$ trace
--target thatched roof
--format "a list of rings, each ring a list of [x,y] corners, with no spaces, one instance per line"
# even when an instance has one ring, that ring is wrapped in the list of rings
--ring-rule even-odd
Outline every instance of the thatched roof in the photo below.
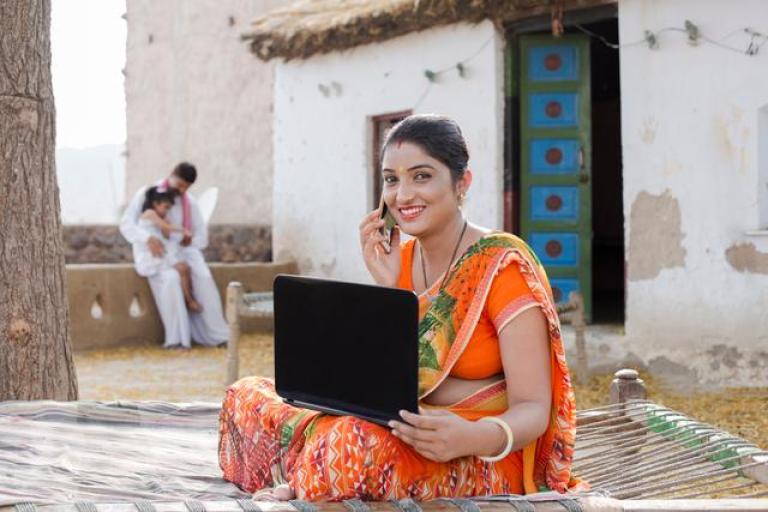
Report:
[[[341,50],[364,44],[383,41],[412,32],[463,21],[474,23],[487,19],[506,21],[549,14],[554,5],[561,5],[567,10],[616,3],[616,0],[301,0],[291,6],[272,11],[256,19],[248,32],[243,35],[244,40],[249,41],[252,51],[263,60],[281,57],[285,59],[306,58],[315,54]]]

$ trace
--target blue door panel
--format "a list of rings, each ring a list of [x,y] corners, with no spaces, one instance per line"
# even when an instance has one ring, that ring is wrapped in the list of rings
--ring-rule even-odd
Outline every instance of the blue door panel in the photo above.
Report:
[[[555,278],[550,280],[550,284],[552,289],[554,298],[557,303],[563,302],[567,302],[571,292],[580,292],[580,289],[578,279],[574,278]]]
[[[578,115],[579,93],[562,92],[564,93],[531,93],[529,99],[529,122],[531,127],[536,128],[574,128],[578,127]]]
[[[533,47],[529,49],[529,80],[533,82],[564,81],[574,81],[578,79],[579,71],[578,48],[572,45],[550,45]]]
[[[576,233],[554,232],[532,232],[530,235],[530,245],[541,261],[543,265],[550,267],[577,266],[579,262],[579,235]]]
[[[535,221],[551,220],[577,222],[579,217],[579,191],[577,186],[530,186],[531,207],[530,218]]]
[[[533,174],[567,174],[579,172],[581,164],[579,158],[580,142],[575,139],[533,139],[530,143],[530,148],[529,152],[530,158],[530,172]]]

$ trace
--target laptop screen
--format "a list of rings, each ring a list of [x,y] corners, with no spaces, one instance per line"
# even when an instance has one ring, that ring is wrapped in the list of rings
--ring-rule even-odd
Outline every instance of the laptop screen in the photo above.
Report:
[[[396,418],[400,409],[415,410],[417,406],[418,366],[418,302],[414,293],[397,289],[292,276],[278,276],[275,281],[275,374],[278,393],[285,398],[341,410],[349,414]]]

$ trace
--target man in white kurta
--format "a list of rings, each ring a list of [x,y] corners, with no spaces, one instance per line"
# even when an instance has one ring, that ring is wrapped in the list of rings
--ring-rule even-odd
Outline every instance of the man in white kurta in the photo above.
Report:
[[[192,237],[186,237],[174,232],[164,244],[178,244],[177,258],[188,264],[191,270],[192,288],[195,299],[203,307],[200,313],[190,312],[186,306],[178,271],[173,268],[161,270],[147,277],[165,330],[165,347],[180,347],[189,348],[192,340],[203,345],[218,345],[227,341],[228,328],[223,315],[221,300],[214,280],[201,252],[208,244],[207,227],[197,202],[186,190],[196,180],[196,170],[189,164],[179,164],[169,178],[161,181],[159,185],[174,188],[188,197]],[[155,256],[162,254],[163,242],[152,236],[150,232],[140,226],[138,222],[141,215],[147,186],[137,191],[123,214],[120,225],[120,233],[132,244],[147,244]],[[181,197],[177,197],[166,217],[167,222],[177,225],[183,225],[183,203]]]

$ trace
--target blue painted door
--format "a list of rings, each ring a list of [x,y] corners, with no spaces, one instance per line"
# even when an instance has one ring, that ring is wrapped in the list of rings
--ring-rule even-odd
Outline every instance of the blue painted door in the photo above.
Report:
[[[591,124],[589,60],[589,40],[587,36],[571,35],[556,38],[546,35],[520,37],[520,96],[521,202],[520,221],[522,234],[540,258],[548,273],[556,300],[567,301],[570,293],[576,291],[583,295],[587,318],[591,318],[591,189],[590,180]]]

